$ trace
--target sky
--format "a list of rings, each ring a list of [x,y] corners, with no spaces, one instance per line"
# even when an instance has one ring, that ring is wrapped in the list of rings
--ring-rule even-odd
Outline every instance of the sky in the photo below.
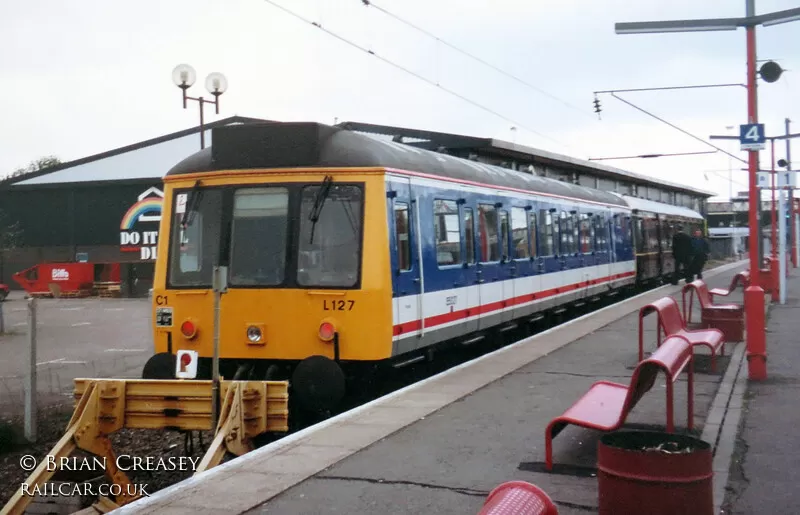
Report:
[[[600,94],[600,120],[593,110],[594,91],[746,82],[746,31],[616,35],[613,24],[623,22],[744,16],[745,1],[679,0],[668,2],[633,2],[629,0],[564,0],[556,2],[521,0],[376,0],[368,7],[360,0],[145,0],[124,3],[95,0],[30,0],[9,4],[0,18],[0,79],[4,93],[0,98],[2,150],[0,154],[0,176],[48,154],[68,161],[198,125],[199,107],[191,101],[184,111],[180,92],[170,77],[175,66],[186,62],[196,70],[197,81],[188,94],[210,98],[203,81],[210,72],[224,73],[229,88],[220,98],[220,114],[207,107],[206,122],[237,115],[284,121],[358,121],[502,139],[583,159],[662,153],[715,152],[701,155],[602,161],[622,169],[707,190],[721,196],[747,190],[746,153],[739,150],[737,141],[709,140],[711,134],[738,134],[738,125],[747,122],[746,89],[737,87],[618,93],[620,97],[698,137],[701,142],[607,94]],[[792,119],[792,132],[800,132],[800,21],[757,29],[758,60],[776,60],[785,71],[777,83],[758,82],[759,121],[765,123],[768,136],[784,134],[784,118]],[[756,14],[800,7],[800,0],[758,0]],[[351,42],[341,40],[273,5],[279,5]],[[770,168],[769,146],[761,155],[761,169]],[[785,142],[776,142],[776,160],[785,157]],[[712,148],[709,143],[733,154],[738,160]],[[409,22],[429,34],[408,26],[396,18]]]

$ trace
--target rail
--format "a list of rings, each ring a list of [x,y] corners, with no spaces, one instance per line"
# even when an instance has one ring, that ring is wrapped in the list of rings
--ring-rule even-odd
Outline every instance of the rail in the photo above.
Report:
[[[100,512],[104,513],[134,501],[139,497],[128,495],[130,482],[124,471],[118,470],[109,435],[121,429],[144,429],[215,430],[215,437],[194,473],[198,474],[219,464],[227,452],[240,456],[254,449],[252,439],[263,432],[288,432],[288,381],[220,381],[221,411],[216,429],[212,427],[212,382],[208,380],[155,380],[97,379],[75,378],[74,383],[75,408],[64,435],[49,452],[55,463],[60,463],[77,449],[105,458],[105,475],[122,493],[113,500],[103,497],[93,506]],[[60,469],[48,466],[48,460],[42,460],[25,482],[31,490],[45,483]],[[0,515],[22,515],[33,499],[20,488],[1,511]]]

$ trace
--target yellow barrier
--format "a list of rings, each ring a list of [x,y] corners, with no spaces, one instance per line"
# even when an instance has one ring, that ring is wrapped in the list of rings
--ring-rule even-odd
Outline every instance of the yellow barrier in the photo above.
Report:
[[[152,380],[90,379],[76,378],[74,382],[75,410],[64,435],[49,453],[58,464],[77,448],[106,459],[106,475],[123,493],[113,501],[102,497],[93,507],[101,514],[138,499],[128,495],[130,482],[125,473],[117,468],[115,456],[108,435],[121,429],[153,429],[212,430],[212,382],[208,380]],[[239,457],[253,449],[252,438],[265,432],[288,432],[288,381],[220,381],[221,410],[214,438],[196,470],[196,474],[218,465],[227,451]],[[0,515],[22,515],[32,499],[20,489],[7,503]],[[26,480],[29,490],[41,486],[53,476],[56,470],[48,470],[47,460],[42,460]]]

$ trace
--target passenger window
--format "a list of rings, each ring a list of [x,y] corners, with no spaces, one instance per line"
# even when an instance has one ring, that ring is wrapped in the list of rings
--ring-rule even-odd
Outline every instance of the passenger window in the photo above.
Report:
[[[532,257],[538,257],[537,248],[537,228],[536,217],[535,213],[531,212],[529,214],[529,232],[531,240],[530,245],[531,252],[530,255]]]
[[[501,250],[500,254],[503,259],[507,259],[509,255],[510,241],[509,220],[509,216],[507,211],[500,211],[500,218]]]
[[[580,244],[580,253],[590,253],[593,249],[593,230],[591,223],[587,214],[580,214],[580,236],[579,240]]]
[[[512,207],[511,212],[512,234],[512,242],[514,250],[513,256],[516,260],[530,257],[530,251],[528,233],[528,225],[526,222],[526,212],[524,208]]]
[[[576,254],[580,251],[580,236],[581,224],[579,215],[576,213],[571,214],[571,227],[572,231],[571,246],[571,253]]]
[[[543,245],[542,251],[542,255],[547,256],[554,255],[554,242],[558,242],[554,238],[554,226],[552,213],[547,210],[540,210],[540,219],[545,221],[540,225],[542,245]]]
[[[595,233],[596,249],[599,251],[606,251],[608,247],[607,228],[603,215],[595,215]]]
[[[466,253],[466,263],[475,263],[474,229],[473,212],[472,208],[464,208],[465,241]]]
[[[409,217],[408,204],[401,202],[395,202],[394,210],[395,216],[395,233],[397,245],[397,254],[398,268],[402,271],[407,271],[411,269],[410,263],[411,259],[409,231]]]
[[[434,229],[436,245],[437,261],[438,265],[451,265],[461,263],[460,227],[459,222],[458,208],[455,201],[447,200],[434,200]]]
[[[493,205],[483,204],[479,204],[479,222],[478,231],[482,254],[481,262],[488,262],[499,261],[500,257],[499,252],[499,243],[497,229],[498,220],[496,211]]]
[[[561,211],[559,224],[561,233],[560,242],[560,254],[567,254],[571,253],[572,243],[571,238],[572,240],[571,218],[565,211]]]

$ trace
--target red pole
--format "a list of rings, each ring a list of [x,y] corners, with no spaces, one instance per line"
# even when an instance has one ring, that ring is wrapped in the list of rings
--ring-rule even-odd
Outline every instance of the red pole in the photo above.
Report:
[[[749,194],[750,264],[751,284],[746,290],[744,294],[746,318],[748,374],[750,380],[766,380],[765,295],[761,283],[761,264],[759,260],[760,236],[759,218],[760,196],[757,186],[758,151],[750,150],[749,155]],[[747,71],[748,115],[749,123],[757,123],[756,58],[756,48],[755,25],[748,25],[746,29],[747,41]],[[755,16],[754,2],[749,0],[747,16]]]
[[[776,194],[776,180],[775,163],[774,146],[775,142],[773,138],[771,141],[771,183],[772,187],[771,198],[772,203],[771,210],[771,254],[773,258],[778,257],[777,238],[777,217]]]

